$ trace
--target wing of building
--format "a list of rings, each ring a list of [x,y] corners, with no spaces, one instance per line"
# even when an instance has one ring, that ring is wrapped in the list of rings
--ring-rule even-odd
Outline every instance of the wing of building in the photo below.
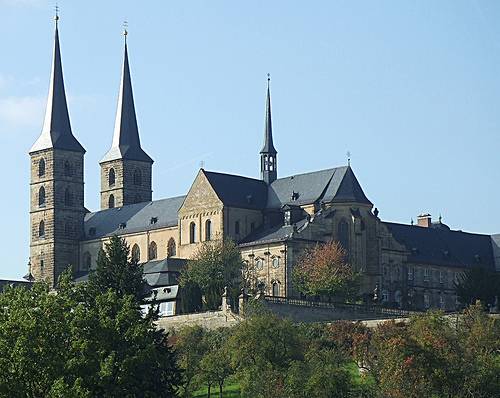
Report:
[[[253,271],[268,295],[293,297],[298,295],[292,284],[291,271],[304,249],[319,242],[338,240],[347,251],[350,263],[363,275],[362,292],[367,298],[377,288],[384,302],[407,308],[455,308],[454,282],[467,268],[478,267],[500,270],[500,235],[493,236],[454,231],[440,221],[432,222],[430,215],[421,215],[415,225],[383,222],[349,165],[278,178],[278,158],[273,139],[269,80],[266,93],[264,141],[260,154],[260,179],[200,169],[185,196],[152,200],[152,159],[141,146],[134,102],[127,44],[125,42],[121,81],[112,144],[101,161],[101,210],[88,213],[83,202],[83,149],[71,131],[63,83],[58,31],[56,26],[54,61],[45,122],[42,133],[31,150],[31,272],[35,279],[48,279],[52,284],[69,263],[82,274],[94,268],[99,250],[112,235],[123,236],[130,245],[132,255],[144,264],[150,285],[160,289],[175,284],[176,267],[191,258],[202,242],[228,237],[238,243],[244,260]],[[175,292],[169,288],[165,292],[167,302]]]

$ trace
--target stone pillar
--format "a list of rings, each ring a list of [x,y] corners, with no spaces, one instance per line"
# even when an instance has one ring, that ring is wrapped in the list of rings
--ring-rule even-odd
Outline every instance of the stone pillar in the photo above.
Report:
[[[245,308],[247,304],[248,300],[248,296],[245,292],[243,288],[242,291],[240,295],[239,296],[239,312],[240,316],[244,317],[245,315]]]

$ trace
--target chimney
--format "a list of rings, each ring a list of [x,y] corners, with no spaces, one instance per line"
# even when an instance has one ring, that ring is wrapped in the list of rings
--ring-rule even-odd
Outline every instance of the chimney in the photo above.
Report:
[[[420,214],[417,218],[417,224],[418,226],[427,228],[431,227],[431,215],[428,213],[424,213],[426,214]]]

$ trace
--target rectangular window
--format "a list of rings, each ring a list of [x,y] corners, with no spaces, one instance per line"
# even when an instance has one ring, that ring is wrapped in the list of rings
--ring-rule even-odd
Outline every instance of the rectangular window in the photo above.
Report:
[[[235,233],[236,235],[240,234],[240,225],[239,221],[236,221],[235,224]]]
[[[159,315],[162,316],[173,316],[174,314],[174,303],[172,302],[161,302],[159,306]]]
[[[443,271],[439,271],[439,283],[442,284],[445,282],[445,273]]]
[[[430,298],[429,294],[425,293],[427,294],[424,294],[424,304],[425,308],[429,308],[430,306]]]
[[[424,281],[428,282],[429,281],[430,271],[428,268],[425,268],[424,271]]]
[[[414,277],[414,271],[413,267],[408,267],[408,279],[409,281],[413,281]]]
[[[445,300],[444,295],[440,295],[440,309],[444,309],[445,307]]]

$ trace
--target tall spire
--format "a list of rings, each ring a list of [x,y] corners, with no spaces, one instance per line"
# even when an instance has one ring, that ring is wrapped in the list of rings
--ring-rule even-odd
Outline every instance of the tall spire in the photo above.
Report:
[[[271,106],[270,87],[270,76],[268,73],[267,86],[266,108],[265,117],[265,128],[264,145],[260,153],[262,154],[265,153],[277,154],[277,152],[273,145],[272,128]]]
[[[260,151],[261,163],[261,179],[270,184],[277,179],[277,152],[273,145],[272,128],[271,106],[270,87],[270,76],[268,73],[267,86],[266,108],[265,117],[265,129],[264,144],[262,150]]]
[[[124,37],[124,59],[122,72],[122,76],[119,93],[112,146],[101,161],[101,163],[113,160],[124,159],[142,161],[152,163],[154,162],[141,147],[138,129],[132,89],[128,56],[127,39],[128,31],[127,33],[126,26],[123,33]]]
[[[65,92],[62,67],[59,41],[58,26],[59,17],[56,9],[55,22],[55,36],[53,58],[49,90],[44,122],[41,134],[30,150],[30,153],[47,149],[61,149],[85,153],[85,150],[72,133],[69,116]]]

